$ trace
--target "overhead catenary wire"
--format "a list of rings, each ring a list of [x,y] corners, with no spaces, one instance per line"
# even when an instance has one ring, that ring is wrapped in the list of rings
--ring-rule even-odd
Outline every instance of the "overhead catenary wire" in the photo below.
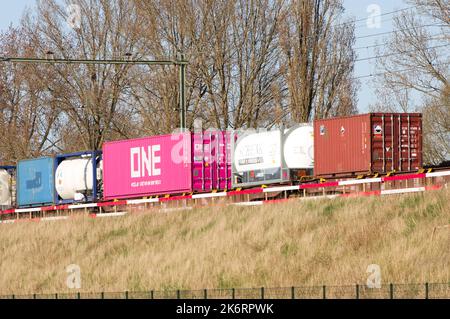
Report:
[[[367,15],[366,17],[357,19],[358,20],[352,20],[350,21],[337,24],[330,26],[333,28],[335,28],[363,21],[367,21],[369,17]],[[417,7],[417,5],[409,7],[392,11],[382,14],[374,16],[372,17],[379,17],[397,13],[400,12],[413,9]],[[313,34],[311,35],[307,35],[303,37],[306,39],[312,39],[316,37],[316,36],[317,35]],[[379,33],[371,35],[364,36],[354,38],[356,39],[370,37],[379,35]],[[365,25],[358,25],[360,26],[355,26],[355,30],[356,30],[363,27],[368,27]],[[392,18],[384,20],[379,22],[385,22],[390,20],[394,18]],[[383,34],[388,34],[386,33],[380,33]]]
[[[380,44],[375,44],[371,45],[356,47],[352,49],[354,50],[361,50],[366,49],[383,46],[386,46],[386,43],[378,43]],[[432,41],[437,40],[442,40],[446,39],[440,36],[442,36],[442,33],[435,33],[437,34],[430,35],[430,37],[426,39]]]
[[[366,21],[366,23],[365,24],[355,25],[355,30],[360,28],[367,27],[367,20],[370,18],[376,18],[388,15],[394,14],[399,12],[406,11],[413,9],[417,7],[417,6],[418,5],[414,6],[397,10],[393,11],[378,15],[371,15],[365,18],[361,18],[360,20],[356,20],[353,22],[357,22]],[[387,22],[392,20],[396,17],[394,16],[392,17],[388,17],[390,18],[380,20],[379,23]]]
[[[409,50],[400,52],[390,53],[380,55],[372,56],[364,58],[356,59],[354,62],[368,61],[369,60],[375,59],[392,56],[410,53],[420,51],[416,49],[413,50]],[[447,44],[446,44],[434,46],[424,48],[423,50],[427,50],[445,47],[450,46],[450,43],[449,43]]]
[[[370,17],[381,17],[397,13],[404,11],[410,10],[415,8],[419,6],[418,5],[414,5],[406,8],[399,9],[381,14],[379,15],[374,15]],[[334,25],[331,27],[337,27],[355,23],[368,20],[368,16],[367,16],[363,18],[358,18],[358,19]],[[364,27],[366,25],[362,25],[358,26],[355,26],[355,29],[360,27]],[[389,20],[384,20],[387,21]]]
[[[412,28],[404,28],[402,29],[398,29],[396,30],[383,32],[372,34],[361,36],[355,37],[355,39],[360,39],[378,36],[382,35],[386,35],[399,32],[410,30]],[[427,27],[450,27],[450,25],[436,24],[426,24],[424,25],[423,25],[415,27],[415,29],[421,29]]]
[[[380,76],[388,74],[394,74],[398,73],[399,74],[405,72],[417,70],[417,66],[416,68],[409,68],[397,70],[380,72],[376,73],[369,74],[353,77],[351,78],[354,79],[359,79],[373,77]],[[436,63],[432,65],[434,66],[439,66],[450,65],[450,62],[446,62],[444,63]]]

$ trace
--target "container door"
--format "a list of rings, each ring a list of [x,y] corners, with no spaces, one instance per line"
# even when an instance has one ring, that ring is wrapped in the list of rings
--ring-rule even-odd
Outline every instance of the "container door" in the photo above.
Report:
[[[399,114],[392,115],[393,121],[393,150],[393,157],[392,161],[391,169],[397,171],[403,171],[404,158],[403,157],[403,150],[409,146],[403,144],[403,140],[407,140],[407,132],[403,133],[402,116]]]
[[[193,147],[193,160],[192,158],[193,166],[193,172],[192,176],[193,180],[193,190],[198,191],[202,191],[205,189],[204,180],[204,166],[203,133],[196,133],[192,135]]]
[[[217,181],[217,173],[215,156],[216,156],[214,144],[217,139],[212,132],[206,131],[207,132],[193,134],[193,144],[194,149],[193,154],[193,189],[198,192],[210,191],[215,188],[214,182]]]
[[[225,131],[224,132],[218,131],[216,134],[217,143],[216,144],[216,162],[217,174],[216,189],[222,190],[231,188],[231,165],[230,156],[231,148],[230,137],[230,133]]]
[[[393,164],[394,145],[394,141],[392,137],[394,136],[394,122],[393,115],[385,114],[379,115],[381,116],[375,115],[372,118],[371,127],[372,149],[372,161],[371,170],[374,172],[384,172],[392,170]]]
[[[374,115],[372,119],[372,171],[376,172],[403,171],[408,171],[415,170],[421,167],[422,163],[422,156],[421,149],[422,145],[421,122],[421,118],[420,114],[396,114],[388,113],[386,114]]]
[[[407,114],[399,116],[401,124],[400,141],[400,152],[401,158],[399,159],[400,163],[399,168],[402,171],[410,171],[419,169],[422,165],[421,143],[421,119],[420,115],[412,114]]]
[[[227,189],[232,189],[233,178],[232,167],[233,162],[232,149],[233,145],[236,141],[238,137],[238,135],[227,131],[226,133],[227,149],[226,155],[226,159],[227,167],[226,165],[227,183]]]
[[[380,115],[373,115],[371,125],[372,147],[372,165],[371,170],[374,172],[384,172],[393,170],[394,167],[395,139],[392,139],[395,135],[394,115],[390,114],[384,114]]]
[[[204,189],[202,190],[209,191],[213,189],[212,181],[213,177],[212,144],[212,134],[210,131],[206,131],[203,135],[203,147],[204,169]]]
[[[220,157],[219,143],[220,141],[219,132],[211,132],[211,143],[210,141],[211,156],[209,165],[211,166],[211,189],[219,189],[219,179],[220,181],[219,174],[219,155]]]

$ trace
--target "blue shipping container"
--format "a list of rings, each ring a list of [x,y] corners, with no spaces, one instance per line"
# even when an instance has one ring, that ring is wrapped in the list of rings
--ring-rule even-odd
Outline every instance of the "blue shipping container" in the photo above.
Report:
[[[55,159],[51,157],[47,157],[43,158],[33,159],[18,161],[17,172],[17,201],[19,207],[30,206],[53,205],[55,198],[54,175],[54,169]]]

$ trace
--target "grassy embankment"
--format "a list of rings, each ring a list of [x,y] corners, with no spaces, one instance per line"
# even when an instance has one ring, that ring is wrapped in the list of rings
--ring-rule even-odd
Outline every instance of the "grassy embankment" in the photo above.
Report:
[[[20,293],[66,292],[66,265],[77,264],[81,267],[82,291],[136,291],[174,289],[184,289],[308,285],[343,285],[367,282],[367,265],[374,263],[381,266],[383,282],[409,283],[414,282],[450,282],[450,229],[442,228],[432,237],[433,227],[450,224],[450,189],[420,194],[369,198],[299,201],[255,207],[216,207],[183,212],[141,214],[109,219],[75,218],[67,221],[49,222],[26,222],[9,225],[0,225],[0,294]]]

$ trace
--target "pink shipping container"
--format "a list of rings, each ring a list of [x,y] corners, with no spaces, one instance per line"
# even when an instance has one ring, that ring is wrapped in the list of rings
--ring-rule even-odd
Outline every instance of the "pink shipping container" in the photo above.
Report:
[[[103,170],[104,198],[108,200],[112,199],[131,198],[156,195],[177,194],[196,192],[206,192],[214,190],[223,190],[231,188],[231,145],[230,140],[231,134],[219,131],[200,133],[183,133],[119,141],[107,142],[103,144]]]
[[[383,173],[391,171],[413,171],[422,167],[422,115],[418,113],[370,113],[352,116],[318,120],[314,121],[314,175],[321,176],[351,175],[361,173]]]

